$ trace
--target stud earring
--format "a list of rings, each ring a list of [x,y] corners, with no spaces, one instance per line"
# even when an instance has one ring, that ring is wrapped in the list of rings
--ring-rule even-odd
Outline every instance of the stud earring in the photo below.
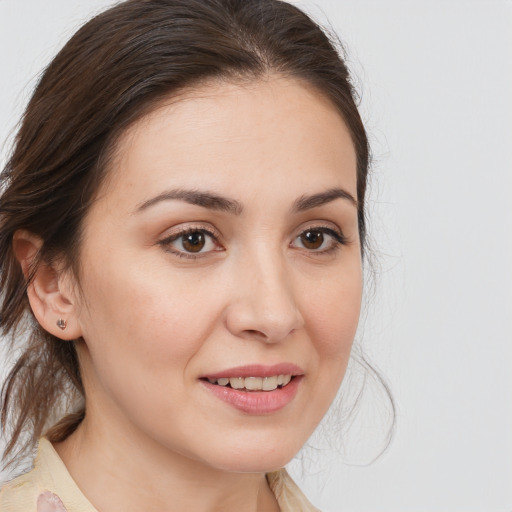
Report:
[[[67,326],[67,324],[66,320],[62,319],[58,319],[56,323],[56,324],[61,330],[65,330]]]

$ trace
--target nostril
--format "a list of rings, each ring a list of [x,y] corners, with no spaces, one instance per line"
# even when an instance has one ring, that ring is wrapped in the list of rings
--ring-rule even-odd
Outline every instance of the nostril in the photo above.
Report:
[[[267,337],[264,333],[258,330],[251,329],[247,329],[247,330],[243,331],[247,334],[252,337],[257,337],[261,338],[266,339]]]

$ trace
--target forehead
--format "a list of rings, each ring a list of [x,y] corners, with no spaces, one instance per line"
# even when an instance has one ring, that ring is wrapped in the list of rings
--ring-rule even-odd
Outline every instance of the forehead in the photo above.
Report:
[[[245,83],[213,82],[172,97],[164,101],[149,114],[136,122],[120,137],[110,172],[110,183],[115,190],[124,189],[124,200],[133,195],[134,202],[143,192],[149,195],[161,192],[161,187],[177,185],[192,188],[225,189],[227,185],[233,193],[254,190],[264,186],[285,190],[293,186],[305,188],[317,181],[318,187],[330,187],[336,181],[356,197],[356,156],[349,132],[339,112],[332,103],[310,86],[292,79],[274,77]]]

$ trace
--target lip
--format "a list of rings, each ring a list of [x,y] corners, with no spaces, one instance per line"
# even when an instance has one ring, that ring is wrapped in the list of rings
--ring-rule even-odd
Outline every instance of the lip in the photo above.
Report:
[[[212,379],[246,377],[268,377],[280,375],[291,375],[295,377],[304,375],[304,370],[295,364],[289,363],[281,363],[273,365],[261,365],[255,364],[235,367],[217,372],[205,374],[200,377],[202,379]]]
[[[200,376],[200,383],[216,397],[241,412],[254,415],[262,415],[274,413],[286,407],[295,398],[305,371],[297,365],[292,363],[280,363],[272,365],[253,364],[229,368]],[[243,391],[210,383],[208,379],[232,378],[241,377],[270,377],[280,375],[291,375],[292,379],[286,386],[270,391]]]
[[[201,384],[213,394],[213,395],[241,412],[253,415],[264,415],[274,413],[286,407],[295,397],[298,391],[300,383],[303,378],[303,374],[292,377],[294,378],[283,388],[277,388],[272,391],[244,391],[233,389],[229,387],[213,384],[206,380],[200,380]],[[237,375],[229,374],[233,377],[238,376],[266,376],[277,375],[274,373],[265,375],[259,374],[250,374],[245,373]],[[289,374],[291,373],[282,372],[278,374]],[[210,378],[223,378],[221,376]]]

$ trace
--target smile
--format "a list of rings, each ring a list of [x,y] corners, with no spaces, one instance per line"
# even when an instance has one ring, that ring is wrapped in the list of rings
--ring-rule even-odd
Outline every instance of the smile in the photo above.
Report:
[[[304,370],[294,364],[284,363],[270,366],[260,365],[251,365],[228,369],[201,377],[200,382],[213,396],[233,408],[243,413],[253,415],[266,415],[275,413],[287,407],[295,398],[301,387],[305,374]]]
[[[229,387],[236,390],[253,391],[273,391],[278,388],[282,388],[290,383],[293,376],[289,374],[285,375],[281,374],[282,375],[277,375],[265,377],[241,377],[219,378],[217,379],[209,378],[207,382],[220,386]]]

